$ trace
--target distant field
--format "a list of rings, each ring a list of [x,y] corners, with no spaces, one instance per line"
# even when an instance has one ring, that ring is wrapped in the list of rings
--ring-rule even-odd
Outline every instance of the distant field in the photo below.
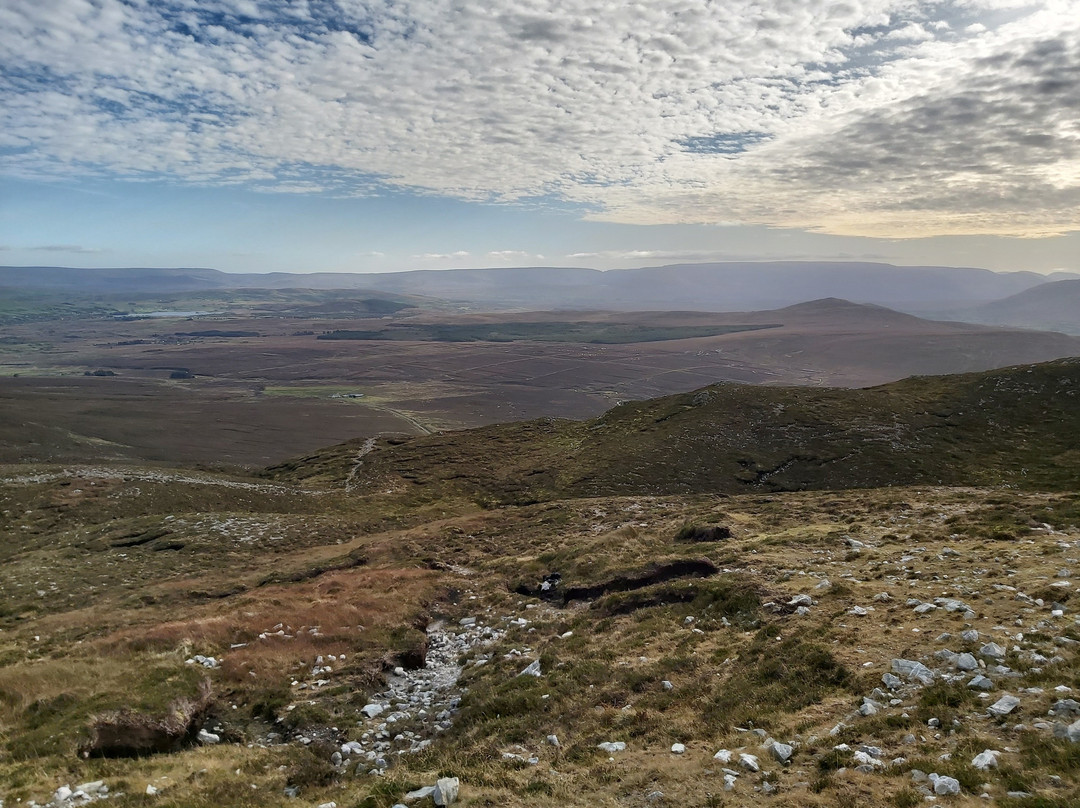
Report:
[[[652,326],[630,323],[563,322],[537,322],[476,323],[458,324],[429,323],[421,324],[391,324],[384,328],[372,330],[337,330],[317,336],[318,340],[378,340],[456,342],[513,342],[517,341],[570,342],[589,344],[621,344],[655,342],[717,336],[725,334],[780,327],[780,324],[744,324],[697,326]]]
[[[88,458],[168,460],[216,465],[260,466],[353,438],[383,433],[416,434],[426,431],[406,417],[362,404],[363,400],[307,398],[262,395],[257,389],[226,385],[181,385],[151,380],[83,377],[0,378],[0,462],[53,461],[62,462]]]
[[[235,316],[122,320],[111,317],[74,315],[0,324],[0,455],[12,459],[132,458],[261,465],[353,438],[393,432],[410,434],[545,417],[589,419],[620,403],[693,390],[720,382],[854,387],[886,382],[911,375],[972,371],[1080,354],[1080,338],[929,321],[876,308],[828,300],[771,312],[720,314],[700,312],[452,312],[431,307],[411,307],[393,315],[357,314],[357,308],[386,309],[370,299],[301,290],[241,291],[158,296],[137,301],[113,301],[119,308],[135,302],[149,311],[236,310]],[[361,335],[352,339],[316,339],[320,335]]]

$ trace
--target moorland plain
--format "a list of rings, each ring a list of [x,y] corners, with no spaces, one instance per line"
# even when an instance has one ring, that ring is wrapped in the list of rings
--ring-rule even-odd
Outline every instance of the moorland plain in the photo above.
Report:
[[[865,386],[913,375],[971,371],[1080,354],[1080,337],[926,320],[876,307],[828,299],[767,312],[462,312],[443,302],[399,297],[353,297],[303,290],[243,290],[146,297],[120,306],[116,298],[95,309],[84,300],[58,312],[55,300],[10,315],[0,329],[0,413],[4,460],[43,460],[95,456],[259,466],[353,437],[390,433],[413,434],[540,417],[592,418],[616,403],[695,389],[719,381],[777,384]],[[209,311],[200,317],[147,316],[169,311]],[[142,319],[116,319],[117,310]]]

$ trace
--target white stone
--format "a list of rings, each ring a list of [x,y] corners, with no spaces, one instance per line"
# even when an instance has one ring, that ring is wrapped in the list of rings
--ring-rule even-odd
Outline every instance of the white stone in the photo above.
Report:
[[[674,754],[681,755],[685,753],[686,749],[685,745],[681,743],[674,743],[670,749],[671,753]]]
[[[873,768],[881,768],[884,764],[880,759],[863,750],[858,750],[853,753],[853,759],[857,764],[869,766]]]
[[[988,749],[975,756],[972,760],[971,765],[977,769],[985,771],[991,768],[996,768],[998,764],[997,756],[1001,753],[997,751]]]
[[[626,748],[626,744],[620,741],[618,742],[602,742],[596,747],[610,754],[624,751]]]
[[[979,653],[980,656],[999,662],[1004,660],[1006,653],[1004,648],[993,642],[986,644],[980,648]]]
[[[542,675],[541,670],[540,661],[536,660],[530,664],[517,675],[520,676],[528,676],[539,677]]]
[[[384,707],[380,704],[374,703],[370,703],[361,708],[361,712],[365,714],[369,718],[373,718],[378,716],[384,712]]]
[[[939,776],[932,774],[930,777],[934,784],[933,789],[935,794],[940,795],[956,795],[960,793],[960,784],[955,778],[944,776]]]
[[[457,799],[459,794],[460,784],[459,778],[455,777],[451,778],[440,778],[437,782],[432,796],[435,806],[451,806]]]
[[[220,742],[220,736],[204,729],[200,729],[197,736],[198,742],[205,744],[216,744]]]
[[[754,772],[760,771],[760,765],[757,757],[748,753],[741,753],[739,756],[739,764],[749,771]]]
[[[732,753],[726,749],[720,749],[712,758],[724,764],[731,762]]]
[[[789,761],[793,755],[794,749],[791,745],[777,742],[772,745],[770,750],[774,756],[779,762],[784,763]]]
[[[551,734],[546,737],[546,740],[549,745],[557,748],[561,746],[560,742],[556,734]]]
[[[996,702],[987,709],[992,715],[999,716],[1005,716],[1012,712],[1020,703],[1019,699],[1006,693]]]
[[[73,793],[72,789],[69,786],[65,785],[60,787],[54,792],[53,801],[59,803],[67,801],[72,797]]]
[[[148,784],[145,790],[145,794],[149,796],[153,796],[158,793],[158,789],[154,786],[152,784]]]

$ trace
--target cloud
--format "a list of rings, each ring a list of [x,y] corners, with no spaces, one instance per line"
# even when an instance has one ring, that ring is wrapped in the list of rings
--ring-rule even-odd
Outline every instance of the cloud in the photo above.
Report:
[[[471,253],[467,251],[458,251],[451,253],[426,253],[413,255],[412,258],[422,260],[435,260],[439,261],[450,260],[460,260],[470,257]]]
[[[612,5],[593,0],[520,2],[492,0],[482,6],[377,0],[363,2],[128,3],[115,0],[11,0],[0,8],[0,171],[20,177],[87,175],[245,185],[261,191],[367,196],[395,189],[489,202],[561,201],[603,220],[643,223],[759,223],[840,233],[895,236],[987,232],[1038,235],[1080,228],[1080,116],[1076,103],[1080,24],[1073,0],[966,0],[949,4],[930,0],[725,0],[708,5],[669,0]]]

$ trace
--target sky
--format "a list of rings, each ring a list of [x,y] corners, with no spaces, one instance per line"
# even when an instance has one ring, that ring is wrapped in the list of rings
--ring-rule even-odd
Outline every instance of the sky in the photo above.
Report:
[[[976,266],[999,270],[1080,271],[1080,0],[652,0],[642,3],[578,0],[5,0],[0,5],[0,265],[205,266],[229,271],[362,272],[459,267],[556,265],[607,268],[725,260],[848,260]]]

